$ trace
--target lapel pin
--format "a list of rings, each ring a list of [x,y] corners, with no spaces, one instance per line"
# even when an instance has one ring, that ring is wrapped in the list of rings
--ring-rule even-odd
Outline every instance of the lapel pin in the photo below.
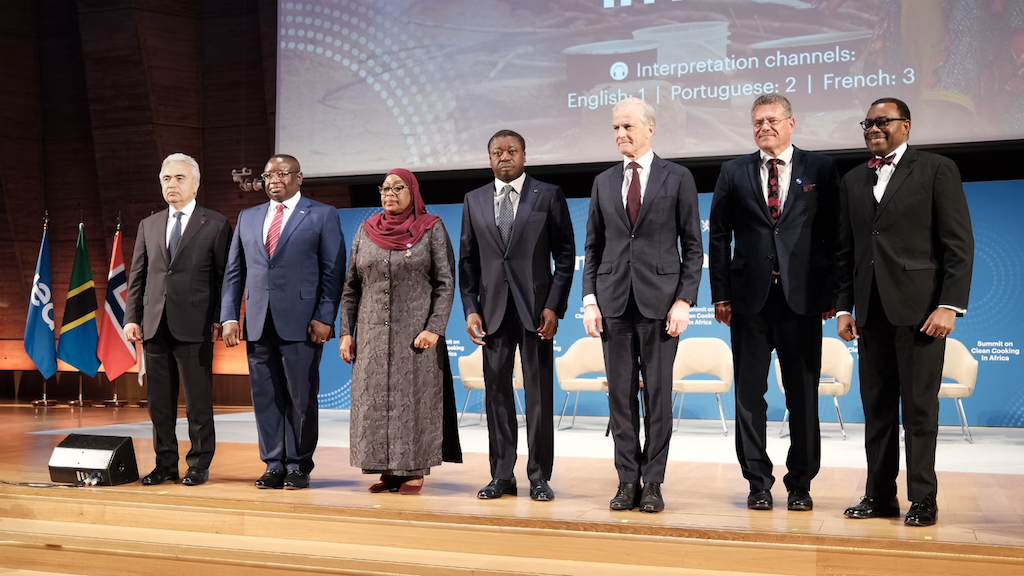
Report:
[[[798,178],[796,181],[797,185],[802,184],[802,179]]]

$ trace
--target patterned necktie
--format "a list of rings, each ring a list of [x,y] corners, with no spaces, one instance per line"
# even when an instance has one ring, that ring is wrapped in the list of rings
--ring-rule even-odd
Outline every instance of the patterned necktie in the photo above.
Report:
[[[872,158],[868,163],[868,167],[871,169],[876,169],[883,165],[892,165],[896,154],[893,153],[883,158],[879,157]]]
[[[786,164],[781,159],[768,159],[768,180],[767,184],[768,192],[768,197],[767,201],[769,210],[774,222],[777,224],[781,214],[781,201],[778,168],[777,166]]]
[[[276,208],[276,214],[275,214],[268,232],[265,245],[269,258],[273,257],[276,249],[283,225],[283,218],[285,205],[279,203]]]
[[[631,227],[635,226],[636,222],[641,206],[641,188],[639,174],[640,165],[635,162],[629,162],[628,167],[632,170],[632,174],[627,193],[627,200],[626,205]]]
[[[514,220],[514,212],[512,204],[511,195],[514,191],[514,187],[507,184],[501,189],[502,198],[499,204],[499,210],[497,223],[502,242],[503,248],[507,249],[511,237]]]
[[[173,259],[181,239],[182,234],[181,219],[183,212],[181,211],[177,211],[172,215],[175,219],[175,223],[172,229],[170,238],[168,244],[168,252],[171,259]]]

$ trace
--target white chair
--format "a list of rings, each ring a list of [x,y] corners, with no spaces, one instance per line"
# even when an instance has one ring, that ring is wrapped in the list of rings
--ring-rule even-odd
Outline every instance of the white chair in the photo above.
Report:
[[[579,400],[579,393],[583,391],[598,392],[606,390],[606,379],[602,377],[580,378],[582,374],[596,373],[604,375],[605,371],[602,342],[600,338],[585,337],[573,343],[562,356],[555,359],[555,370],[559,385],[566,394],[558,424],[560,426],[571,393],[576,391],[576,397],[571,428],[574,424]]]
[[[682,339],[679,343],[673,368],[673,406],[678,396],[679,402],[676,414],[676,428],[678,429],[682,409],[684,393],[712,393],[716,395],[724,435],[728,434],[721,396],[732,388],[734,372],[732,351],[726,342],[718,338],[691,337]],[[714,378],[696,379],[684,379],[694,375],[708,375]]]
[[[465,403],[459,418],[459,427],[466,412],[473,390],[485,390],[483,367],[483,348],[478,346],[476,350],[469,355],[459,357],[458,362],[460,379],[467,392]],[[523,380],[520,354],[517,346],[515,355],[513,379],[513,394],[519,410],[525,413],[518,395],[518,390],[523,389]],[[482,421],[485,409],[481,408],[479,420]]]
[[[979,367],[979,363],[964,344],[954,338],[946,338],[946,342],[942,378],[954,380],[956,382],[942,382],[938,394],[938,398],[954,398],[964,439],[973,444],[973,440],[961,399],[971,396],[975,388]]]
[[[838,401],[838,397],[847,394],[850,389],[854,365],[854,360],[852,355],[844,342],[838,338],[826,337],[822,339],[822,350],[821,369],[818,390],[819,395],[832,396],[844,441],[846,437],[845,428]],[[777,358],[774,362],[776,379],[781,392],[786,393],[781,375],[781,365]],[[781,438],[790,412],[787,408],[780,431]]]

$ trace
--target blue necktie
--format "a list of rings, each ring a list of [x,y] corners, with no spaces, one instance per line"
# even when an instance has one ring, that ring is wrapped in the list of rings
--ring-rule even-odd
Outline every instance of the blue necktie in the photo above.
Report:
[[[168,250],[170,258],[173,259],[180,241],[182,235],[181,218],[183,211],[177,211],[172,215],[175,219],[175,223],[172,229],[170,238],[168,244]]]

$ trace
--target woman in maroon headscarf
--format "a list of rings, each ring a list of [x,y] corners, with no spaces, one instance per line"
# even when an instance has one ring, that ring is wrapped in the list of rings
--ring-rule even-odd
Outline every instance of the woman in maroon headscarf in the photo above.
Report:
[[[368,474],[380,474],[380,480],[369,488],[370,492],[418,493],[429,470],[443,461],[461,462],[455,417],[454,393],[444,336],[455,293],[455,266],[452,245],[440,218],[427,213],[415,176],[404,168],[390,171],[379,190],[384,211],[365,220],[354,237],[341,304],[340,351],[343,360],[353,364],[351,392],[350,463]]]

